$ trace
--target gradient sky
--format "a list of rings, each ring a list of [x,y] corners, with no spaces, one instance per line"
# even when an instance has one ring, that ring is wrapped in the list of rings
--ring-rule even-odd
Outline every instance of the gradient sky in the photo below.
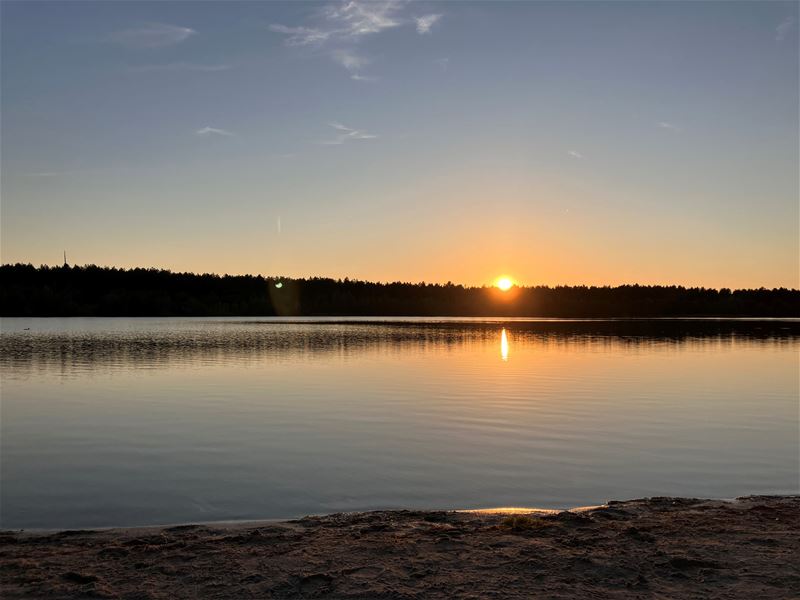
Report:
[[[800,287],[800,218],[798,204],[798,2],[606,2],[286,3],[248,2],[2,2],[2,261],[59,264],[65,248],[71,264],[162,267],[177,270],[484,284],[505,273],[524,284],[615,284],[628,282],[740,287]]]

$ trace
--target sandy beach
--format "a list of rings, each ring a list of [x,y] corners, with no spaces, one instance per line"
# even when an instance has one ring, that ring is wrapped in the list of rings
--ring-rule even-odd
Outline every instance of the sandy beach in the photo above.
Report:
[[[51,532],[4,531],[0,540],[2,598],[122,598],[126,599],[211,598],[800,598],[800,496],[755,496],[729,501],[664,498],[631,500],[578,511],[531,512],[388,511],[308,517],[292,521]]]

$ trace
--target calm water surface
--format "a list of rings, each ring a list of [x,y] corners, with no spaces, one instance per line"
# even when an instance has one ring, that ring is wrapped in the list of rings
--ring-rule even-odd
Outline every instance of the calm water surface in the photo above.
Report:
[[[468,321],[349,322],[222,319],[2,319],[0,374],[2,378],[2,482],[0,511],[1,527],[91,527],[298,516],[302,514],[400,507],[433,508],[507,506],[567,507],[649,495],[724,497],[760,493],[799,493],[800,325],[797,321]]]

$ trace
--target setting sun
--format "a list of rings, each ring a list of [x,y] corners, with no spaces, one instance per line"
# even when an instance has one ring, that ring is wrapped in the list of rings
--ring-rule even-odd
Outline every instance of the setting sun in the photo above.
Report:
[[[513,283],[511,279],[507,277],[501,277],[496,280],[496,285],[500,290],[505,291],[509,290],[513,285]]]

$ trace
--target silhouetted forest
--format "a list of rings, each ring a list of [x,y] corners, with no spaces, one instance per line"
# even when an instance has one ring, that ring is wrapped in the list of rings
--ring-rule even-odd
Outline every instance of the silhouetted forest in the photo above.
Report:
[[[93,266],[53,267],[17,264],[0,266],[0,316],[392,316],[498,316],[599,317],[759,316],[768,317],[800,317],[800,291],[781,288],[740,290],[628,285],[613,287],[566,286],[513,288],[506,293],[492,287],[468,287],[452,284],[371,283],[357,280],[320,278],[301,279],[181,273],[155,269],[121,269]]]

